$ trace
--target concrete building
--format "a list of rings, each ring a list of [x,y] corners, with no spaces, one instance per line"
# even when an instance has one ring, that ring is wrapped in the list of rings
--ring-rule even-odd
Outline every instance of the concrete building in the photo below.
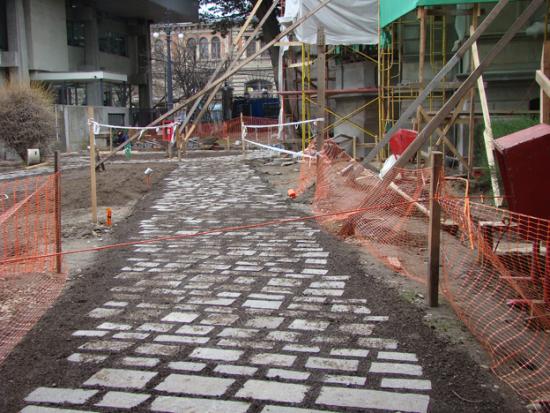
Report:
[[[61,146],[68,150],[77,150],[81,148],[86,131],[86,106],[90,105],[96,107],[96,118],[102,122],[124,125],[149,120],[139,118],[140,110],[148,110],[152,106],[149,25],[155,22],[198,21],[198,0],[116,0],[0,0],[0,85],[8,80],[29,81],[41,81],[49,85],[55,95],[60,126],[58,136]]]
[[[213,70],[230,48],[239,31],[238,27],[231,28],[225,36],[218,32],[213,32],[211,26],[201,23],[179,23],[169,25],[172,44],[172,58],[175,71],[177,69],[176,65],[181,64],[178,60],[178,49],[186,49],[185,58],[194,60],[197,70],[209,69]],[[255,59],[244,67],[228,80],[228,85],[232,87],[234,96],[242,96],[247,92],[252,98],[267,93],[273,96],[276,92],[273,69],[269,53],[265,53]],[[151,30],[152,34],[158,33],[157,37],[151,36],[152,47],[160,57],[153,64],[154,102],[162,101],[166,93],[165,75],[166,71],[165,63],[166,47],[166,25],[153,26]],[[249,45],[241,60],[243,60],[254,53],[261,47],[261,40],[256,40]],[[178,86],[176,78],[174,94],[175,98],[180,97],[183,92]],[[245,35],[244,43],[253,30],[249,30]]]

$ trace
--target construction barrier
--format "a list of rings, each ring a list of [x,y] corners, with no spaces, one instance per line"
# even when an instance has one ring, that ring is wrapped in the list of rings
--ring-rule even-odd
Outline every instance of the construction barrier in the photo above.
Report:
[[[492,360],[492,370],[524,398],[548,407],[550,391],[550,345],[547,332],[550,326],[550,221],[515,213],[480,203],[478,198],[470,199],[467,186],[454,178],[441,177],[437,198],[442,210],[441,257],[441,290],[460,318],[487,350]],[[343,237],[352,236],[368,249],[370,253],[392,269],[422,283],[427,282],[430,169],[400,169],[391,183],[385,182],[375,173],[355,161],[333,142],[328,140],[317,160],[303,159],[301,166],[300,180],[295,191],[299,197],[316,183],[313,204],[313,213],[322,216],[318,220],[326,229]],[[333,212],[359,209],[346,215],[326,215]]]
[[[48,254],[56,254],[56,242],[60,233],[58,216],[56,212],[59,200],[56,185],[58,174],[47,175],[11,181],[0,182],[0,261],[29,257],[30,259],[0,265],[0,363],[11,350],[27,333],[59,295],[65,283],[65,275],[57,272],[59,262],[57,256],[39,257]]]

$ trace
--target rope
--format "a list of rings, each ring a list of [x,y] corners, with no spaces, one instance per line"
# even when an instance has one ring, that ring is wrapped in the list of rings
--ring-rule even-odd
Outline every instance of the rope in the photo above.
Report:
[[[81,253],[102,251],[107,250],[155,243],[196,237],[213,234],[238,231],[260,228],[278,225],[284,225],[298,222],[302,222],[343,215],[349,216],[377,209],[385,209],[388,205],[382,204],[364,208],[347,210],[338,212],[328,213],[309,216],[282,219],[267,221],[255,224],[216,228],[195,233],[196,234],[181,234],[136,241],[131,241],[103,246],[65,251],[60,253],[51,253],[33,256],[21,257],[0,261],[0,266],[24,261],[41,259],[55,257],[59,255],[71,255]],[[425,199],[419,199],[412,202],[395,203],[395,206],[402,205],[407,205],[416,202],[425,201]]]
[[[276,123],[265,125],[250,125],[242,124],[247,128],[251,129],[272,128],[276,127],[293,126],[297,126],[302,124],[315,123],[320,122],[324,120],[323,118],[315,118],[317,119],[312,119],[304,121],[291,122],[287,123]]]
[[[314,159],[317,155],[316,151],[314,156],[300,152],[296,152],[276,147],[263,144],[257,142],[251,141],[245,138],[243,138],[244,141],[251,144],[276,152],[278,152],[288,154],[293,156],[294,157],[301,157]]]

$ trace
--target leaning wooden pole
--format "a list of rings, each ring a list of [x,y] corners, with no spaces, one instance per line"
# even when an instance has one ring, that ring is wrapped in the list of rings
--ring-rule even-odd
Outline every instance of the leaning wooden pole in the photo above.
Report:
[[[318,131],[316,142],[316,149],[319,153],[323,147],[325,138],[326,98],[326,79],[327,75],[326,68],[326,50],[325,31],[323,27],[319,25],[317,32],[317,100],[318,116],[324,120],[318,123]],[[301,109],[305,111],[305,108]]]
[[[392,136],[400,129],[406,127],[411,117],[416,114],[418,108],[440,83],[451,70],[460,62],[463,57],[470,49],[473,43],[477,41],[479,38],[496,19],[508,4],[510,0],[500,0],[498,4],[493,8],[477,29],[465,42],[443,68],[438,72],[412,104],[408,106],[399,119],[377,144],[367,155],[364,160],[364,164],[369,164],[377,155],[389,142]]]
[[[205,86],[201,91],[181,102],[172,109],[161,116],[146,126],[150,127],[158,125],[161,121],[166,119],[186,106],[197,99],[203,96],[210,91],[216,86],[220,84],[238,72],[242,68],[247,65],[283,38],[289,34],[295,29],[329,3],[332,0],[324,0],[303,16],[290,25],[288,28],[281,32],[273,39],[253,54],[245,59],[235,68],[227,72],[209,85]],[[113,156],[117,151],[121,149],[127,144],[137,139],[140,135],[135,133],[125,144],[120,145],[105,157],[99,164],[99,165],[105,162]],[[504,2],[509,0],[500,0]]]

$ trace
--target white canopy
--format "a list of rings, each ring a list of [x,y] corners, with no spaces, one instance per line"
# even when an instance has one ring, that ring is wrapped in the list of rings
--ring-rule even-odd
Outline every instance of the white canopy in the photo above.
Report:
[[[322,25],[325,30],[326,44],[337,45],[366,44],[378,44],[378,0],[333,0],[307,20],[295,30],[297,40],[311,44],[316,44],[317,28]],[[293,21],[301,17],[318,5],[320,0],[286,0],[284,17],[282,21]]]

